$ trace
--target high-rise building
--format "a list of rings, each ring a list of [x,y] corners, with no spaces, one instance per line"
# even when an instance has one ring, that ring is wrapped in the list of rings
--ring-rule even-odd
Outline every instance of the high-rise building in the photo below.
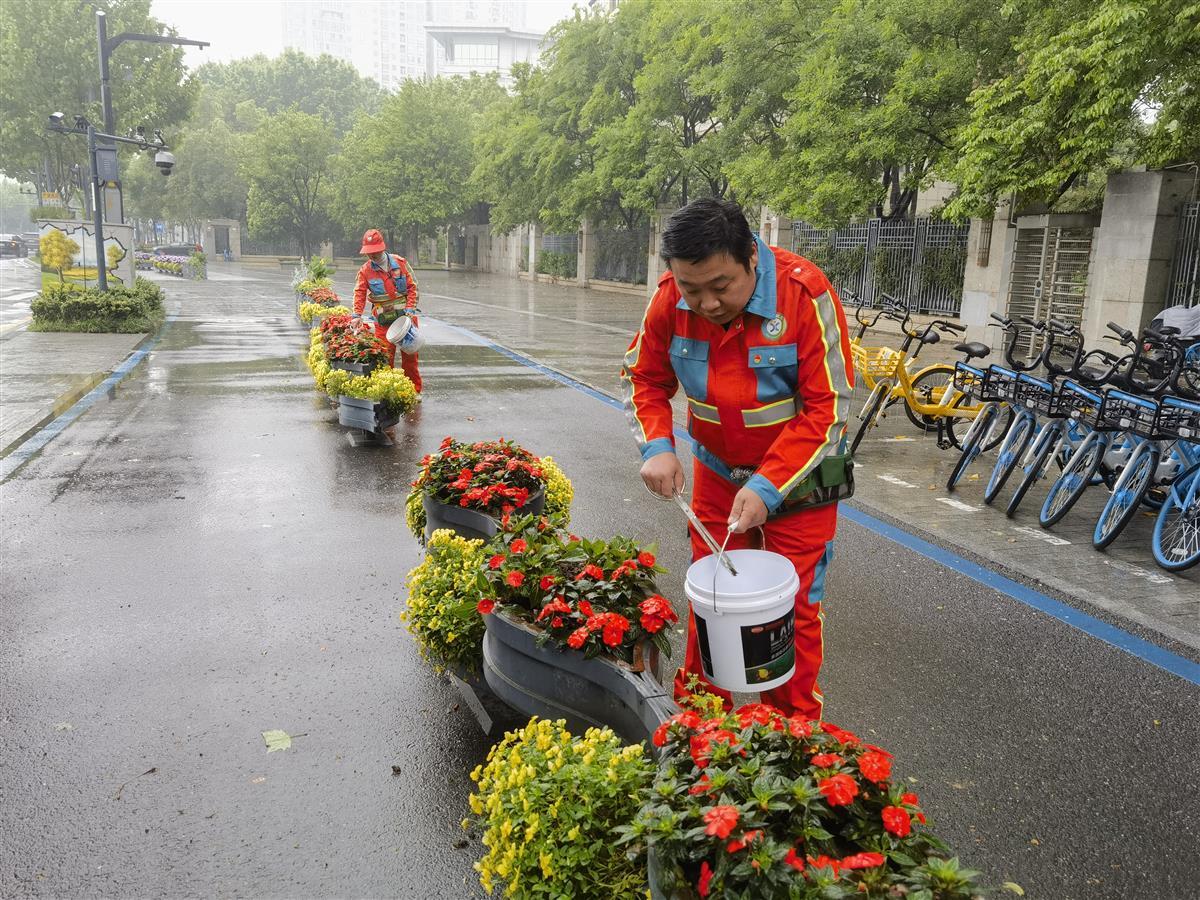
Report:
[[[507,82],[513,62],[536,60],[542,34],[525,31],[525,5],[519,0],[285,0],[283,10],[284,45],[315,56],[325,53],[351,63],[364,76],[374,79],[387,90],[408,78],[496,71]]]

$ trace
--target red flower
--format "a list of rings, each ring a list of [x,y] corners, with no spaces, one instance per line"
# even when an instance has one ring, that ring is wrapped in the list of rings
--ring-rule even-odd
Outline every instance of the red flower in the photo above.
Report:
[[[519,538],[511,542],[510,548],[513,553],[523,553],[527,548],[527,542],[523,539]]]
[[[740,816],[738,809],[731,805],[720,805],[712,808],[704,814],[704,820],[706,824],[705,834],[723,839],[727,838],[739,820]]]
[[[852,776],[844,773],[839,773],[821,780],[818,784],[819,790],[831,806],[846,806],[850,804],[858,793],[858,785]]]
[[[555,583],[553,576],[546,575],[541,578],[540,583],[540,589],[543,591],[548,591]]]
[[[588,563],[576,577],[575,580],[578,581],[586,577],[589,577],[595,580],[603,580],[604,576],[603,570],[594,564]]]
[[[770,724],[779,714],[778,710],[769,705],[760,703],[752,703],[741,706],[735,713],[742,728],[747,727],[751,724]]]
[[[839,742],[850,745],[856,745],[861,743],[860,739],[852,733],[830,723],[825,722],[821,722],[820,727],[823,732],[833,737]]]
[[[871,852],[863,852],[842,858],[839,862],[841,868],[851,870],[877,867],[884,864],[886,860],[882,854]]]
[[[594,614],[593,608],[589,601],[585,600],[580,600],[578,604],[578,612],[586,617],[591,618]]]
[[[602,638],[604,643],[610,647],[617,647],[623,642],[625,633],[631,625],[625,617],[615,613],[607,613],[608,618],[604,624]]]
[[[572,649],[581,649],[589,636],[588,628],[582,627],[576,630],[568,637],[567,642],[568,646]]]
[[[556,616],[551,619],[551,626],[554,628],[561,628],[563,623],[562,617]]]
[[[506,577],[506,583],[515,588],[520,587],[523,583],[525,578],[524,574],[518,571],[510,571]]]
[[[787,720],[788,724],[788,732],[792,737],[800,739],[810,737],[813,733],[811,725],[800,717],[792,717]]]
[[[899,838],[907,837],[911,830],[911,821],[909,813],[902,807],[896,806],[887,806],[882,813],[882,818],[885,830]]]
[[[713,874],[713,872],[706,860],[701,865],[700,877],[697,886],[698,893],[702,898],[708,896],[710,889],[710,884]]]
[[[822,753],[812,757],[811,762],[814,767],[821,769],[832,768],[843,762],[842,757],[834,753]]]
[[[488,564],[490,569],[494,570],[502,567],[507,558],[504,555],[498,554],[490,558]]]
[[[891,773],[891,760],[881,752],[872,750],[862,755],[858,761],[859,768],[865,778],[877,784],[881,784],[887,781]]]
[[[655,747],[663,747],[666,742],[669,727],[671,723],[668,721],[660,724],[655,730],[652,736],[652,742]],[[582,629],[586,632],[586,628]]]
[[[840,871],[840,865],[838,861],[825,855],[821,855],[815,858],[809,857],[808,862],[812,867],[817,868],[826,867],[830,868],[836,877]]]
[[[495,607],[495,601],[492,599],[484,598],[479,601],[476,608],[479,613],[484,615],[492,613]]]
[[[569,542],[578,542],[582,539],[578,536],[573,534],[569,534],[568,537]]]
[[[710,789],[711,785],[707,774],[705,772],[701,777],[696,784],[689,788],[688,793],[692,796],[696,796],[705,793]]]
[[[902,803],[915,806],[919,806],[919,800],[917,794],[910,792],[902,793],[901,800]]]
[[[741,850],[762,835],[760,830],[753,830],[745,833],[741,838],[730,841],[726,848],[728,853],[733,853]]]
[[[797,855],[794,848],[790,848],[783,861],[788,865],[801,872],[805,867],[805,862],[803,858]]]
[[[644,567],[650,568],[656,565],[656,559],[654,555],[647,551],[643,551],[637,555],[637,562]]]

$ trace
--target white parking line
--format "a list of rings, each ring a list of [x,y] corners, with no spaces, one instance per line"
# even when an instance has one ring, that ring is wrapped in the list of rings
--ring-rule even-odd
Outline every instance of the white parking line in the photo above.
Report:
[[[909,488],[915,488],[915,485],[889,473],[877,474],[876,477],[881,480],[899,486]]]
[[[1019,533],[1055,546],[1061,546],[1070,545],[1072,542],[1066,539],[1059,537],[1041,529],[1028,526],[1014,526],[1012,530]]]
[[[981,511],[982,507],[971,505],[953,498],[943,497],[938,497],[936,501],[956,509],[966,512],[976,512]]]
[[[1143,579],[1154,584],[1171,584],[1174,580],[1169,576],[1148,570],[1133,564],[1104,557],[1103,562],[1109,566],[1127,574]]]

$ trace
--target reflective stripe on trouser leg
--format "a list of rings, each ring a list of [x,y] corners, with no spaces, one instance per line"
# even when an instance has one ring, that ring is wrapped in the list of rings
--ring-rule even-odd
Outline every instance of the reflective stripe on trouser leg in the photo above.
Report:
[[[820,598],[823,592],[824,572],[828,551],[823,547],[804,554],[788,554],[801,577],[801,587],[795,598],[795,633],[796,667],[794,675],[786,684],[762,693],[762,700],[790,714],[798,714],[807,720],[820,720],[823,706],[823,698],[818,685],[818,678],[823,659],[823,616]]]

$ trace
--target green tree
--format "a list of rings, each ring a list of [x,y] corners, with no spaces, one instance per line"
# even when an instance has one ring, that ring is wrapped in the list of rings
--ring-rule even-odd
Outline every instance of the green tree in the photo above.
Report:
[[[60,279],[60,283],[64,283],[63,271],[73,265],[76,254],[80,252],[80,245],[62,232],[55,228],[50,230],[39,239],[39,250],[41,262],[44,267],[56,271]]]
[[[474,163],[473,140],[481,110],[505,95],[495,80],[477,76],[467,79],[436,79],[429,81],[407,81],[372,114],[362,114],[345,140],[337,165],[337,215],[348,233],[360,233],[368,227],[395,229],[404,235],[410,254],[415,253],[418,228],[443,224],[462,215],[477,199],[468,185]]]
[[[1200,5],[1193,0],[1107,0],[1048,5],[1019,0],[1010,5],[1028,21],[1015,45],[1018,54],[1007,74],[983,85],[970,96],[970,119],[960,131],[960,159],[951,172],[960,189],[947,211],[960,216],[987,213],[998,197],[1015,192],[1024,201],[1054,203],[1087,172],[1111,169],[1125,157],[1155,166],[1197,158],[1200,148]]]
[[[328,229],[332,162],[338,147],[338,140],[330,125],[318,117],[291,109],[268,118],[240,144],[238,172],[248,185],[247,220],[250,233],[256,237],[298,239],[302,255],[309,256],[315,252],[322,230]]]
[[[351,64],[327,55],[313,57],[288,48],[278,57],[269,59],[262,55],[219,64],[207,64],[197,70],[196,76],[206,87],[206,102],[212,105],[205,112],[204,119],[221,118],[234,130],[254,130],[262,114],[271,116],[293,108],[326,120],[338,136],[345,135],[359,111],[377,106],[385,95],[377,83],[361,76]]]
[[[102,126],[94,9],[99,8],[107,12],[109,35],[127,32],[162,34],[173,32],[150,15],[150,0],[96,0],[87,4],[70,2],[37,3],[26,0],[11,0],[0,4],[0,172],[27,179],[29,170],[42,170],[44,160],[49,160],[54,190],[67,190],[71,164],[86,165],[86,145],[80,139],[45,133],[49,113],[82,114]],[[185,73],[181,48],[150,44],[123,44],[111,55],[113,105],[118,133],[140,124],[166,129],[186,119],[199,85]]]

